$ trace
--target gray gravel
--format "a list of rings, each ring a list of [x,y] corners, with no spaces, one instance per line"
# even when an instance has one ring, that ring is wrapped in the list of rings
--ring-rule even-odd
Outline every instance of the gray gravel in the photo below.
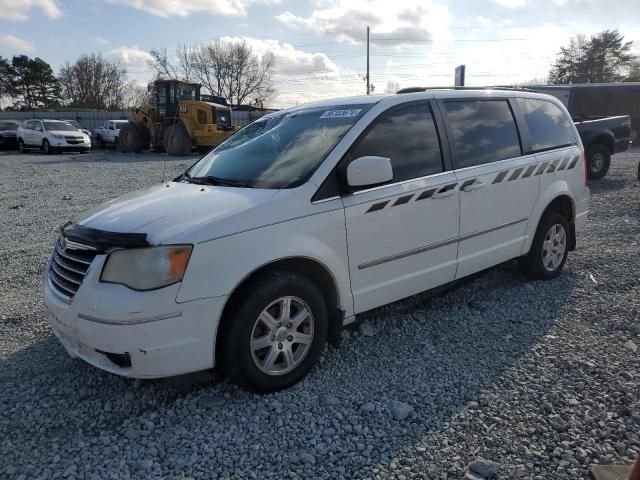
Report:
[[[296,478],[453,479],[481,477],[570,479],[588,478],[587,466],[593,462],[631,462],[640,450],[640,297],[640,188],[635,176],[640,152],[616,156],[607,178],[592,184],[592,217],[575,253],[571,254],[563,275],[551,282],[526,282],[512,262],[482,274],[452,291],[423,294],[362,315],[367,326],[345,332],[341,349],[327,349],[319,366],[308,378],[290,390],[267,396],[252,395],[204,373],[188,379],[140,382],[119,378],[69,358],[47,328],[41,296],[41,277],[57,226],[88,207],[138,187],[161,181],[164,157],[157,155],[120,155],[98,152],[87,155],[30,155],[0,154],[0,205],[3,227],[0,233],[0,478],[92,479],[153,478]],[[167,159],[166,166],[171,178],[194,159]]]

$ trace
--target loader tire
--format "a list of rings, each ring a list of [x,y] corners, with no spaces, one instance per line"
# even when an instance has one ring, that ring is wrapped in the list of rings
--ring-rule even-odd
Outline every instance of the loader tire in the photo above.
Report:
[[[119,152],[126,153],[132,153],[130,152],[140,153],[149,143],[149,132],[142,124],[131,122],[120,127],[117,145]]]
[[[184,126],[180,123],[172,126],[168,126],[164,131],[163,140],[165,151],[170,155],[188,155],[192,153],[193,143]]]

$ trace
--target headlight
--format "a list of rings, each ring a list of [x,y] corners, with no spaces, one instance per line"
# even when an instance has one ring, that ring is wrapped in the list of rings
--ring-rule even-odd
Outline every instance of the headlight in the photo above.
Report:
[[[165,246],[146,248],[118,250],[110,254],[103,269],[101,276],[101,282],[122,284],[134,290],[152,290],[173,284],[182,280],[185,271],[192,251],[192,246],[179,245],[181,246]]]

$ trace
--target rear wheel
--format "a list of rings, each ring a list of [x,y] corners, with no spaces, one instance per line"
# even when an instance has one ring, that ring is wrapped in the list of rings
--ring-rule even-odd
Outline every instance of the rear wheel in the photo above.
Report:
[[[556,277],[561,271],[566,261],[570,243],[570,230],[568,222],[564,216],[552,211],[547,213],[540,222],[532,243],[529,253],[519,259],[519,265],[522,273],[531,278],[546,280]]]
[[[181,123],[165,128],[164,133],[163,140],[165,151],[170,155],[188,155],[192,153],[193,143],[186,130]]]
[[[115,140],[115,144],[117,151],[124,153],[132,153],[130,152],[140,153],[149,142],[149,135],[148,131],[143,125],[133,122],[129,122],[121,127],[118,136]]]
[[[597,180],[603,178],[608,172],[610,165],[611,155],[608,148],[601,144],[596,144],[588,147],[588,178],[592,180]]]
[[[99,134],[96,138],[96,146],[99,148],[103,148],[105,147],[105,143],[103,139]]]
[[[289,272],[276,272],[256,279],[244,289],[244,296],[231,311],[221,330],[217,350],[218,363],[226,376],[233,382],[249,390],[266,393],[280,390],[295,384],[305,376],[317,362],[326,341],[328,325],[327,309],[322,295],[315,284],[305,277]]]

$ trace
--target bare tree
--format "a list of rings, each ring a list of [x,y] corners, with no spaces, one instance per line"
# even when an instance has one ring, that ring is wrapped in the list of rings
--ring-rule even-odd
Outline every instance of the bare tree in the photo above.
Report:
[[[178,79],[179,75],[175,65],[169,60],[166,49],[165,47],[160,49],[153,49],[149,52],[152,58],[149,65],[155,70],[155,79]]]
[[[63,89],[64,97],[70,105],[74,107],[107,110],[117,110],[123,107],[127,73],[125,67],[118,62],[106,59],[100,54],[84,55],[72,64],[68,62],[61,69],[59,79]]]
[[[386,86],[385,89],[385,93],[389,94],[393,94],[400,90],[400,83],[396,81],[388,81]]]
[[[148,110],[151,100],[149,91],[146,87],[132,81],[126,84],[123,91],[123,97],[122,108],[126,110],[133,110],[137,108]]]
[[[181,79],[189,78],[202,84],[209,93],[226,97],[233,104],[265,102],[272,97],[275,91],[273,86],[272,77],[275,66],[275,56],[271,51],[258,56],[245,40],[235,41],[225,41],[218,39],[209,43],[191,47],[183,46],[178,48],[176,54],[177,63],[171,62],[164,49],[150,51],[154,59],[151,64],[156,72],[156,77],[166,79],[172,78]]]

